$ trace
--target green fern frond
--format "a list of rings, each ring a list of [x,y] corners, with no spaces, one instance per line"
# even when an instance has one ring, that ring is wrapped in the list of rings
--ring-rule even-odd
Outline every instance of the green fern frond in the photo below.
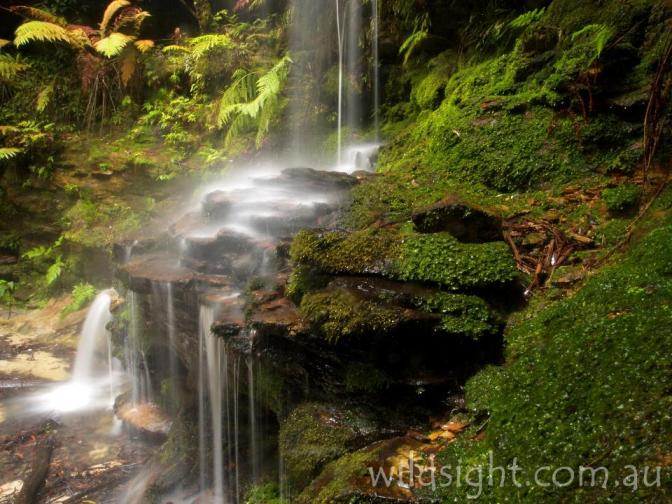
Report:
[[[134,38],[128,35],[119,32],[115,32],[97,42],[94,46],[97,52],[109,58],[117,56],[121,53],[126,46],[134,40]]]
[[[279,108],[279,99],[287,79],[292,61],[287,54],[270,70],[258,78],[255,73],[236,72],[237,78],[232,85],[224,92],[220,101],[217,122],[219,128],[228,127],[225,142],[226,146],[247,127],[253,125],[257,128],[256,144],[260,145],[268,131],[272,120]]]
[[[229,49],[234,46],[229,36],[222,34],[210,34],[192,38],[188,42],[191,48],[191,52],[194,58],[199,59],[205,55],[208,52],[214,49],[220,48]]]
[[[59,25],[65,27],[67,24],[66,20],[61,17],[52,14],[44,10],[28,6],[19,5],[10,7],[11,11],[17,14],[32,20],[41,21]]]
[[[416,31],[405,40],[401,46],[399,50],[399,54],[404,56],[403,64],[406,65],[417,48],[427,39],[429,35],[426,30],[419,30],[421,31]]]
[[[130,1],[126,0],[114,0],[106,7],[100,26],[100,32],[103,37],[107,36],[108,28],[112,20],[117,13],[122,9],[131,5]]]
[[[509,22],[509,27],[516,29],[523,29],[538,21],[542,17],[545,12],[545,7],[535,9],[524,13],[516,18]]]
[[[572,34],[571,38],[573,42],[582,39],[586,40],[592,46],[595,51],[595,57],[599,58],[609,42],[615,34],[614,29],[608,26],[600,24],[592,24],[587,26]]]
[[[53,42],[63,42],[69,45],[74,45],[69,32],[64,27],[50,22],[42,21],[30,21],[21,25],[16,29],[14,43],[18,48],[32,42],[36,41]]]
[[[184,53],[188,53],[190,52],[188,48],[184,46],[176,45],[169,45],[164,47],[163,46],[162,50],[164,53],[179,52]]]
[[[0,147],[0,161],[4,161],[12,159],[22,152],[22,149],[18,148],[2,147]]]
[[[0,54],[0,79],[7,81],[11,81],[17,74],[29,68],[29,64],[21,62],[18,57],[14,57],[8,54]]]
[[[36,107],[37,112],[42,113],[48,106],[51,101],[52,96],[54,91],[54,83],[52,82],[41,89],[37,96]]]

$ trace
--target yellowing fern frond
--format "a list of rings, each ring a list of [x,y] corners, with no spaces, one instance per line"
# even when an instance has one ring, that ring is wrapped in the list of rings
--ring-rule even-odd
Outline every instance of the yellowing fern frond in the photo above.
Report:
[[[15,157],[20,153],[22,152],[22,149],[18,148],[2,147],[0,147],[0,161],[5,161],[11,159]]]
[[[103,37],[107,36],[108,28],[112,20],[117,13],[122,9],[126,7],[130,6],[131,3],[127,0],[114,0],[106,7],[100,26],[100,32]]]
[[[145,53],[151,49],[155,46],[155,44],[153,40],[144,39],[142,40],[137,40],[134,44],[137,50],[142,53]]]
[[[72,45],[72,40],[68,31],[60,25],[44,21],[30,21],[21,25],[16,29],[14,43],[18,48],[34,41],[57,42],[63,42]]]
[[[99,53],[109,58],[111,58],[119,55],[129,43],[133,41],[133,37],[119,32],[115,32],[98,41],[94,46]]]
[[[11,44],[11,41],[9,40],[4,39],[0,39],[0,48],[2,48],[9,44]]]
[[[31,66],[26,63],[21,62],[18,58],[7,54],[0,54],[0,79],[5,80],[10,80],[14,78],[18,73],[27,69]]]
[[[28,6],[19,5],[10,7],[11,11],[32,20],[42,21],[59,25],[65,27],[67,23],[62,17],[56,16],[44,10]]]
[[[20,129],[15,126],[11,125],[0,125],[0,135],[4,136],[5,135],[19,131],[19,130]]]

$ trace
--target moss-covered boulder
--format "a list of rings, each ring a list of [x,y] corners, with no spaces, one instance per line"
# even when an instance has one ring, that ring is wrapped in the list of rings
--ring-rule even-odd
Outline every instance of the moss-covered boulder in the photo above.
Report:
[[[323,233],[307,231],[300,232],[294,239],[291,250],[292,259],[297,263],[310,265],[330,274],[378,275],[393,279],[424,282],[436,284],[450,290],[473,289],[509,284],[517,278],[517,271],[506,243],[463,244],[448,233],[425,234],[405,233],[393,231],[367,230],[348,234],[335,231]]]
[[[315,403],[304,403],[295,409],[281,424],[279,439],[280,455],[286,471],[287,479],[293,494],[302,490],[317,476],[324,465],[350,451],[360,448],[381,435],[380,428],[376,423],[356,412],[338,406]]]

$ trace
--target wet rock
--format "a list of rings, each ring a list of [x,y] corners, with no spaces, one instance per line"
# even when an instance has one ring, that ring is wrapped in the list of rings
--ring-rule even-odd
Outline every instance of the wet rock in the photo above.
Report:
[[[417,231],[424,233],[431,233],[447,231],[461,241],[469,243],[479,243],[502,240],[501,220],[483,209],[463,202],[456,196],[452,195],[445,198],[439,202],[416,213],[411,217]]]
[[[171,429],[172,423],[156,404],[147,402],[137,403],[132,403],[123,396],[115,401],[114,411],[116,415],[130,431],[138,435],[148,442],[161,443],[166,440]]]
[[[215,236],[201,237],[191,237],[185,238],[185,255],[197,260],[211,261],[215,262],[228,254],[235,255],[248,252],[254,248],[253,243],[248,236],[228,229],[222,229]]]
[[[191,270],[180,265],[177,257],[164,253],[153,253],[132,258],[128,263],[119,268],[119,275],[122,279],[132,290],[142,293],[152,293],[152,284],[159,283],[169,283],[180,286],[184,286],[192,282],[196,274]]]
[[[245,330],[246,326],[244,311],[244,306],[245,302],[242,296],[223,292],[222,293],[212,294],[205,298],[206,302],[217,307],[215,320],[211,329],[214,334],[224,338],[230,338],[238,336]]]
[[[210,219],[219,219],[225,217],[231,209],[232,201],[228,192],[224,191],[215,191],[206,195],[206,196],[202,203],[203,211]]]
[[[279,298],[262,304],[255,308],[252,313],[250,319],[250,326],[257,331],[262,339],[271,336],[292,337],[305,331],[305,325],[296,306],[286,298]]]
[[[317,189],[347,190],[360,183],[358,179],[344,172],[328,171],[322,171],[309,168],[289,168],[282,171],[281,179],[293,185],[303,185]]]

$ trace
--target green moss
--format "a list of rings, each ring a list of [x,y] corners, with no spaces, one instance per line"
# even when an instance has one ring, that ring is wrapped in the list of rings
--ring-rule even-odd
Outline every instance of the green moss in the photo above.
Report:
[[[487,411],[489,419],[485,441],[477,442],[465,441],[455,444],[440,455],[441,463],[454,463],[461,458],[464,467],[486,466],[489,450],[493,451],[495,464],[509,465],[515,457],[520,466],[530,471],[545,465],[556,467],[604,466],[611,472],[608,488],[571,485],[563,488],[532,485],[517,488],[510,484],[484,488],[483,502],[663,502],[670,498],[670,472],[664,468],[662,487],[641,488],[634,494],[630,488],[616,487],[613,482],[628,475],[627,465],[656,468],[672,442],[672,417],[668,414],[672,403],[672,373],[666,364],[672,360],[672,341],[663,333],[672,323],[672,226],[668,218],[667,225],[654,230],[621,261],[592,277],[576,295],[553,304],[539,303],[514,320],[507,335],[507,366],[483,370],[467,384],[468,406],[475,411]],[[442,500],[461,500],[474,489],[452,487],[441,492]]]
[[[485,336],[492,335],[497,331],[497,327],[487,303],[479,297],[466,295],[440,292],[426,299],[422,298],[416,300],[418,307],[423,310],[432,313],[439,313],[443,315],[441,326],[448,334],[463,335],[476,340]]]
[[[288,279],[284,294],[295,303],[300,304],[302,298],[308,291],[320,289],[327,285],[329,278],[313,268],[301,265],[297,265],[292,271]]]
[[[508,247],[502,241],[483,244],[462,244],[446,232],[424,235],[412,235],[404,239],[397,259],[393,269],[393,276],[401,280],[432,282],[450,289],[473,288],[483,287],[511,282],[517,278],[517,272]]]
[[[348,234],[333,232],[321,234],[305,230],[296,236],[291,248],[292,259],[297,263],[311,265],[329,274],[378,274],[393,279],[434,283],[450,289],[476,288],[511,282],[518,276],[507,245],[497,242],[482,244],[462,244],[447,233],[422,235],[380,231],[364,231]]]
[[[360,480],[369,475],[368,468],[376,465],[380,457],[378,450],[366,448],[355,452],[347,454],[335,461],[328,464],[315,482],[297,497],[297,504],[330,504],[334,502],[340,502],[346,492],[356,487]],[[343,502],[358,502],[355,497]]]
[[[307,403],[298,407],[282,422],[279,435],[280,455],[286,468],[287,480],[293,493],[300,491],[308,485],[325,464],[343,455],[347,450],[350,441],[356,436],[357,432],[349,424],[353,419],[346,413],[331,407],[314,403]]]
[[[336,290],[305,294],[300,306],[301,313],[314,327],[318,328],[329,342],[336,343],[342,338],[386,333],[398,326],[403,319],[401,310],[363,300],[344,290]]]
[[[255,484],[251,489],[248,490],[244,499],[245,504],[284,504],[289,502],[285,499],[281,499],[280,492],[278,485],[274,483]]]
[[[640,187],[634,184],[626,183],[613,188],[605,189],[602,193],[602,197],[609,210],[614,213],[618,213],[630,210],[638,205],[642,192]]]
[[[429,73],[423,76],[416,85],[412,88],[411,95],[412,101],[421,109],[427,109],[432,110],[437,108],[443,100],[445,96],[444,91],[452,73],[456,68],[456,57],[452,51],[446,51],[435,58],[428,63]]]

